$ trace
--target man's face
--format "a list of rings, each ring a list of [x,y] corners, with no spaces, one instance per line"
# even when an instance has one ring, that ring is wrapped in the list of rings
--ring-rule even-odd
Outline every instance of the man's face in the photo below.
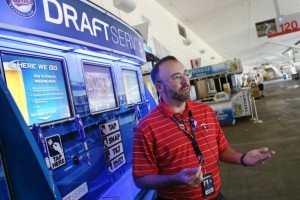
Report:
[[[180,102],[184,102],[190,98],[190,85],[189,80],[188,73],[184,66],[180,62],[172,61],[167,61],[160,66],[159,73],[159,77],[160,83],[159,92],[161,95],[163,99],[175,100]]]

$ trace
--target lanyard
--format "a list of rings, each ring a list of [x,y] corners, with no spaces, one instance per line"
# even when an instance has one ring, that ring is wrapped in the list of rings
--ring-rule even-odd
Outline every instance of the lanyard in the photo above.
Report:
[[[180,130],[184,132],[189,139],[190,139],[194,150],[199,161],[199,163],[203,163],[204,161],[203,155],[202,154],[199,148],[198,143],[195,138],[195,133],[196,127],[194,119],[193,119],[191,111],[188,112],[189,118],[191,129],[191,135],[185,128],[184,123],[181,122],[173,115],[170,117],[177,125],[180,129]]]

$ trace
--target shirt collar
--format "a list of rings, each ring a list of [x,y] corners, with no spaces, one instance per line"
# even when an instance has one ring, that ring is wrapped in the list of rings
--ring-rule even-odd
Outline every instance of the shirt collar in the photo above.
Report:
[[[173,111],[172,110],[168,105],[164,103],[162,99],[161,98],[160,104],[158,106],[159,110],[161,110],[165,116],[166,115],[168,117],[175,115],[177,116],[181,116],[181,118],[186,118],[184,117],[188,116],[188,112],[193,109],[192,108],[191,101],[187,100],[186,103],[186,107],[182,115],[180,113],[176,113]]]

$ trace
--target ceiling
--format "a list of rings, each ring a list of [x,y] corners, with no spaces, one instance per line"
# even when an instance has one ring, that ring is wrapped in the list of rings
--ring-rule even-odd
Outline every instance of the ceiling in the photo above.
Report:
[[[270,38],[266,36],[258,38],[255,23],[264,21],[276,18],[282,15],[286,16],[295,13],[300,12],[300,0],[157,0],[158,3],[179,19],[183,26],[191,30],[203,40],[221,56],[226,60],[236,58],[240,58],[243,65],[252,66],[256,66],[268,63],[286,65],[290,63],[288,55],[282,53],[286,52],[292,45],[296,57],[296,61],[300,61],[300,46],[295,45],[300,39],[300,31]],[[187,30],[187,39],[189,34]],[[298,17],[298,24],[300,21]]]

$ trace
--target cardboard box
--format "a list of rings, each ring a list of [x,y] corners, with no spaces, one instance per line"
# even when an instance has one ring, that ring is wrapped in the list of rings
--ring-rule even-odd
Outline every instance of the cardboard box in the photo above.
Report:
[[[255,87],[251,87],[250,92],[251,96],[253,96],[255,98],[260,98],[260,94],[259,89],[256,85]]]

